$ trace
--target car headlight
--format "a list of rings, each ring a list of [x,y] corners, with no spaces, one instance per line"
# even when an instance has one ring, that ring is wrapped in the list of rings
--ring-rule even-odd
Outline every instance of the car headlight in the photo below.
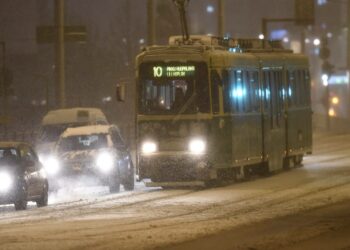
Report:
[[[141,148],[142,152],[142,153],[146,154],[150,154],[155,152],[157,151],[157,147],[156,143],[151,141],[148,141],[143,143]]]
[[[189,151],[194,154],[201,154],[205,153],[206,149],[206,142],[204,140],[200,139],[192,139],[189,143]]]
[[[39,163],[40,161],[43,165],[45,162],[46,157],[44,155],[40,154],[38,155]]]
[[[102,172],[107,173],[112,169],[113,169],[114,163],[113,155],[111,153],[107,152],[102,152],[100,153],[99,153],[96,159],[96,164],[97,166]]]
[[[41,177],[45,179],[46,177],[47,179],[47,174],[45,168],[41,168],[39,172],[40,176]]]
[[[1,172],[0,175],[0,192],[4,192],[8,191],[11,187],[13,183],[13,180],[9,174],[5,172]]]
[[[43,165],[44,165],[45,170],[48,175],[53,176],[51,175],[55,175],[59,172],[60,168],[60,165],[58,160],[54,157],[49,157],[49,158],[45,160]]]

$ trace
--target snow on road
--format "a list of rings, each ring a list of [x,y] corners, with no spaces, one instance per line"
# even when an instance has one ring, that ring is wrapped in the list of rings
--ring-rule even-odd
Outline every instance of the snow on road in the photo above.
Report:
[[[314,154],[305,158],[304,167],[290,170],[267,178],[260,178],[247,182],[237,183],[232,185],[204,190],[175,190],[149,189],[138,183],[135,191],[109,195],[107,188],[97,187],[60,191],[50,196],[48,207],[38,209],[31,205],[27,211],[15,212],[12,206],[0,206],[0,249],[79,249],[83,248],[98,249],[133,249],[162,248],[187,246],[180,243],[212,235],[224,234],[228,230],[238,230],[242,228],[257,225],[268,221],[295,216],[329,206],[350,201],[350,135],[331,136],[327,135],[316,135]],[[319,227],[296,239],[305,240],[305,237],[314,237],[323,233],[327,233],[328,227]],[[285,240],[272,246],[287,247],[290,242]],[[270,238],[265,240],[265,244],[258,243],[267,248]],[[230,238],[234,240],[235,234]]]

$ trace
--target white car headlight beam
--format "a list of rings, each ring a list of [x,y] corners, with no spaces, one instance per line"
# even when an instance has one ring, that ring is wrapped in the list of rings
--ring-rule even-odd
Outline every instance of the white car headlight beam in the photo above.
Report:
[[[102,172],[107,173],[111,171],[113,169],[114,163],[113,155],[111,153],[107,152],[103,152],[99,153],[96,159],[96,165]]]
[[[51,176],[55,175],[59,172],[60,168],[60,165],[58,160],[54,157],[49,157],[46,161],[45,159],[43,164],[46,172],[49,176]]]
[[[201,154],[205,153],[206,149],[206,144],[204,140],[200,139],[192,139],[189,143],[189,151],[194,154]]]
[[[10,174],[9,174],[5,172],[0,172],[0,192],[4,192],[8,191],[11,187],[13,183],[13,179],[11,178]]]
[[[149,141],[147,141],[143,143],[141,149],[143,154],[149,154],[153,153],[157,151],[157,146],[155,142]]]

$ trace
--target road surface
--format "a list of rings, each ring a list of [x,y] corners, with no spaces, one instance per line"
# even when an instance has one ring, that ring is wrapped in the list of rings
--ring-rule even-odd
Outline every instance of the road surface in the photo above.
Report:
[[[0,249],[176,249],[350,249],[350,135],[325,135],[316,134],[314,138],[314,154],[305,158],[303,167],[290,170],[269,177],[265,177],[221,187],[203,190],[175,190],[149,189],[138,183],[135,191],[110,195],[107,188],[101,187],[66,189],[50,195],[48,207],[38,209],[32,203],[26,211],[14,211],[13,206],[0,206]]]

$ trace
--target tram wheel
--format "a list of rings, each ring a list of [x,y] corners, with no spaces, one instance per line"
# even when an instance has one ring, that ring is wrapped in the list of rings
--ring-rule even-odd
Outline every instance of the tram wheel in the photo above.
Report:
[[[298,155],[294,157],[294,161],[295,167],[302,167],[303,166],[302,163],[303,159],[303,155]]]
[[[283,158],[283,169],[288,170],[293,167],[295,167],[295,164],[294,157],[287,157]]]

